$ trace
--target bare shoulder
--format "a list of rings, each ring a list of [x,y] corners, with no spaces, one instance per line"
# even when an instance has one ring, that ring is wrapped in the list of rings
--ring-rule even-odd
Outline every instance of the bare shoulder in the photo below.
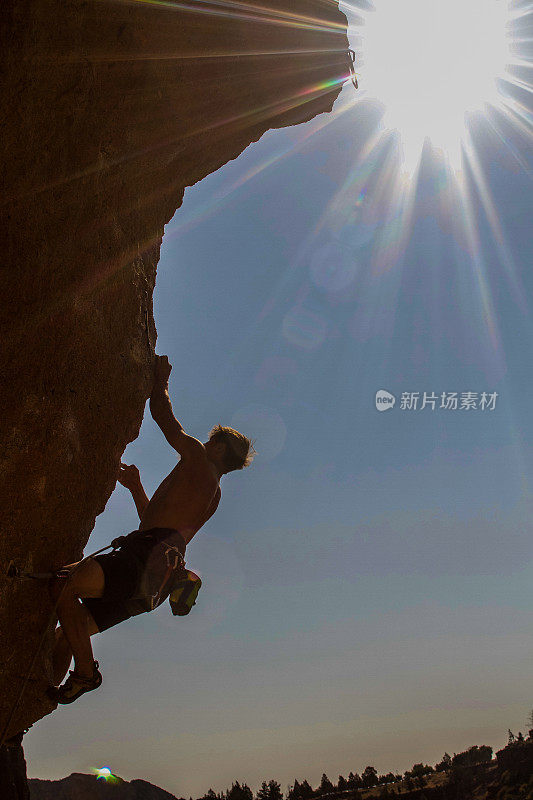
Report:
[[[204,445],[201,441],[190,435],[183,433],[180,438],[180,451],[182,457],[193,458],[196,460],[207,458],[206,450]]]

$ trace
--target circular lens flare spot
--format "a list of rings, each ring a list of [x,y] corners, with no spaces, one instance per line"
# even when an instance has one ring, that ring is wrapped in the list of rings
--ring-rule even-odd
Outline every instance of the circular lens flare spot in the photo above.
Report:
[[[353,281],[357,273],[357,263],[349,248],[345,248],[339,243],[334,241],[317,248],[311,259],[310,272],[313,283],[319,288],[332,293],[338,292],[348,288]]]
[[[320,346],[325,341],[327,330],[327,322],[323,317],[299,306],[296,306],[285,315],[282,324],[282,332],[285,338],[292,344],[303,349],[312,350]]]

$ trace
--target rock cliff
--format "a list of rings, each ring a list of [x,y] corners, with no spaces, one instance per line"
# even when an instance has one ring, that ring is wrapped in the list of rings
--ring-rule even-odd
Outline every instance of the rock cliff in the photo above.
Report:
[[[4,725],[51,612],[44,585],[6,580],[4,572],[9,561],[38,572],[78,559],[114,487],[120,458],[128,442],[137,437],[149,388],[156,333],[152,312],[152,296],[163,229],[182,201],[184,190],[238,155],[269,128],[296,124],[331,109],[347,71],[346,19],[333,0],[205,1],[172,2],[105,0],[4,0],[1,22],[3,168],[1,178],[3,280],[1,459],[2,534],[0,544],[0,719]],[[50,680],[50,627],[7,735],[17,733],[52,710],[43,693]]]

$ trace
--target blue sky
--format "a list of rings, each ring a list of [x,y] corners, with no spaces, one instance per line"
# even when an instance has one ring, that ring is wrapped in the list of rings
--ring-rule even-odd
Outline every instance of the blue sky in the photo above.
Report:
[[[191,434],[203,439],[214,424],[233,424],[255,439],[258,454],[252,468],[223,478],[221,507],[188,548],[188,562],[205,580],[197,605],[186,619],[173,618],[167,606],[128,622],[94,640],[105,681],[100,690],[42,721],[26,738],[30,775],[53,778],[105,764],[124,778],[146,778],[181,797],[225,789],[235,778],[256,787],[264,779],[319,781],[323,771],[333,780],[373,763],[379,771],[400,770],[476,744],[504,745],[508,727],[525,730],[528,711],[533,705],[529,678],[532,653],[532,503],[531,254],[531,140],[494,111],[492,127],[479,113],[470,122],[484,184],[482,191],[472,166],[466,168],[462,196],[440,156],[426,144],[417,176],[400,180],[394,170],[399,136],[385,135],[369,157],[364,148],[379,124],[381,106],[365,97],[352,108],[354,89],[347,83],[331,115],[291,129],[270,132],[237,159],[186,192],[184,202],[165,231],[154,301],[159,353],[167,353],[174,367],[169,388],[176,416]],[[138,465],[149,495],[176,461],[147,411],[138,439],[129,446],[123,460]],[[401,410],[401,393],[497,392],[495,410]],[[135,509],[126,491],[119,485],[96,524],[87,552],[136,527]],[[398,397],[394,409],[379,414],[373,398],[383,388]],[[496,211],[502,235],[494,233],[487,196]]]

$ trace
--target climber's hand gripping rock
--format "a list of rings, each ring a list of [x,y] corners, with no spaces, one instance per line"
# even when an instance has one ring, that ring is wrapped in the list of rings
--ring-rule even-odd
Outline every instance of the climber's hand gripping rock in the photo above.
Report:
[[[118,482],[123,486],[131,491],[141,485],[141,480],[139,470],[136,465],[127,465],[121,462],[118,478]]]
[[[167,356],[156,355],[154,373],[154,383],[157,385],[167,385],[169,377],[172,370],[172,365],[170,364]]]

